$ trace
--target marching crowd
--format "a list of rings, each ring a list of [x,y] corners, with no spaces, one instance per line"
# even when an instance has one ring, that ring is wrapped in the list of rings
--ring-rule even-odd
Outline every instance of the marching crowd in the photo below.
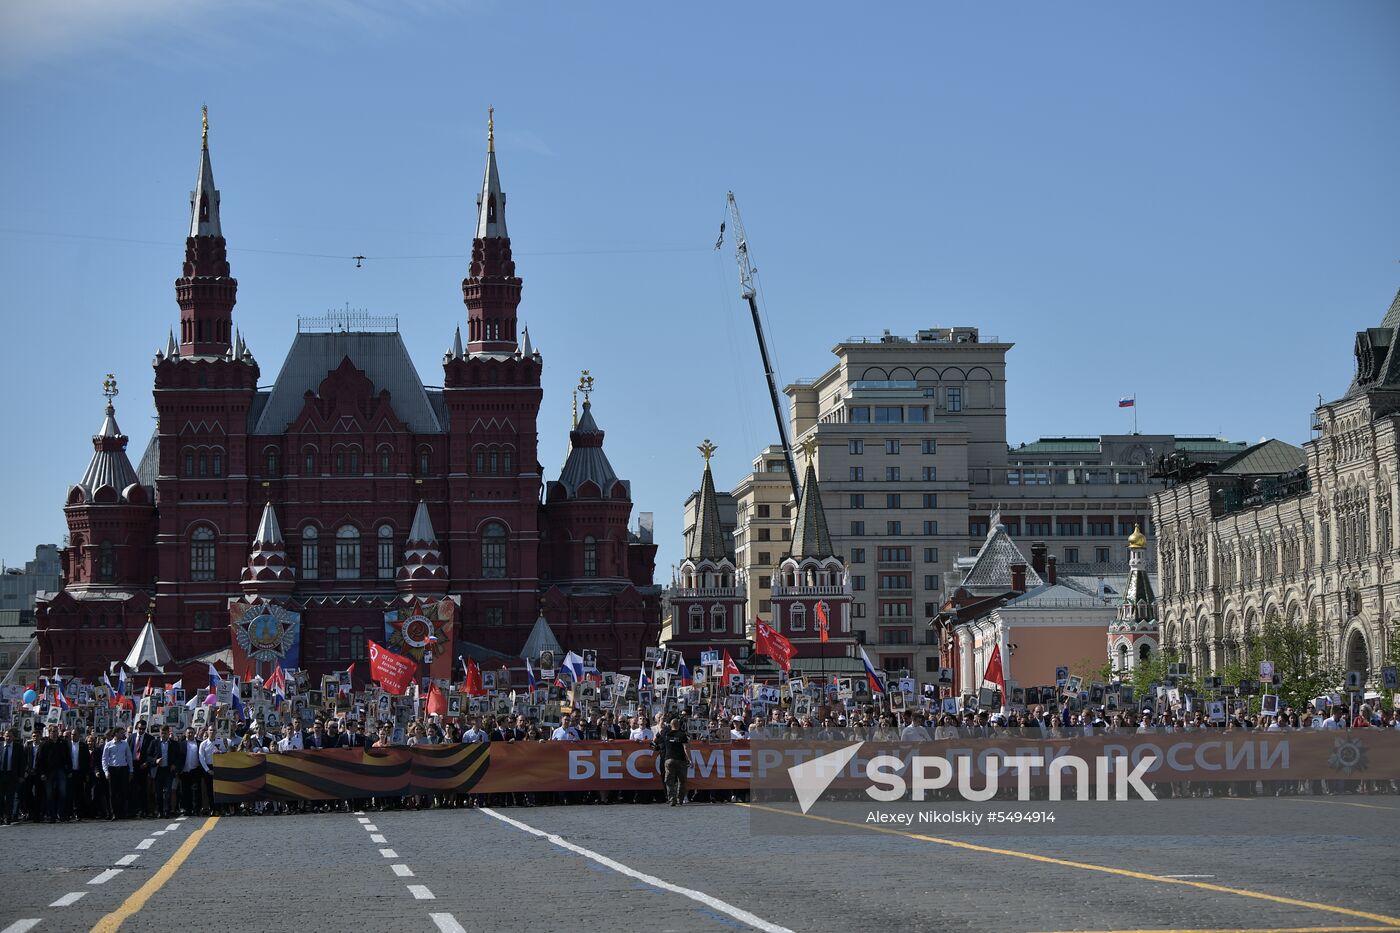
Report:
[[[664,797],[674,805],[696,799],[730,799],[730,792],[685,791],[686,742],[696,738],[718,741],[788,738],[821,741],[861,739],[904,742],[1013,736],[1064,738],[1086,735],[1179,732],[1210,729],[1258,731],[1400,729],[1400,715],[1363,705],[1354,717],[1343,705],[1324,710],[1283,710],[1280,716],[1255,719],[1239,709],[1224,722],[1209,722],[1205,712],[1108,711],[1087,709],[1077,713],[1036,707],[1003,715],[986,710],[967,710],[960,714],[894,710],[871,703],[847,714],[842,707],[822,707],[818,714],[800,719],[786,711],[685,725],[680,719],[604,713],[564,716],[558,726],[544,725],[524,717],[468,717],[459,724],[431,718],[413,720],[402,731],[387,721],[372,726],[369,733],[359,720],[319,719],[305,732],[289,724],[275,736],[261,723],[240,724],[229,739],[218,736],[214,728],[154,729],[139,719],[130,732],[116,727],[105,737],[52,725],[26,743],[12,727],[0,743],[0,820],[50,822],[246,812],[279,812],[329,808],[330,804],[216,805],[213,794],[213,755],[229,750],[272,755],[292,750],[483,742],[499,743],[590,740],[646,743],[656,749],[664,762],[680,762],[683,767],[664,766],[664,790],[613,793],[492,795],[491,804],[524,806],[558,802],[649,802]],[[1400,790],[1395,779],[1340,782],[1308,782],[1271,788],[1274,793],[1329,792],[1335,789],[1388,792]],[[359,805],[400,807],[468,806],[485,802],[480,795],[446,795],[428,799],[357,801]],[[1226,782],[1226,794],[1254,793],[1253,782]],[[1218,788],[1205,785],[1176,792],[1211,796]]]

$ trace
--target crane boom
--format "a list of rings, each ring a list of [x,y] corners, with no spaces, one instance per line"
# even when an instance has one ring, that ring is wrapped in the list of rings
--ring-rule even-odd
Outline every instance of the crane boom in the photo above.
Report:
[[[754,281],[755,269],[750,258],[747,241],[735,195],[731,190],[727,195],[727,210],[733,230],[742,296],[748,303],[754,327],[791,486],[795,503],[799,501],[801,489],[796,469],[795,462],[779,395],[756,300]],[[720,238],[716,245],[717,250],[722,244],[724,228],[722,224]]]

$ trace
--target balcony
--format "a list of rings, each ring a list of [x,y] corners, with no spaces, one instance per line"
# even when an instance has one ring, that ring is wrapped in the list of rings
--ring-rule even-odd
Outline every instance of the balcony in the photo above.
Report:
[[[819,585],[809,586],[801,585],[789,587],[775,579],[772,584],[771,597],[790,596],[842,596],[849,595],[850,591],[846,586],[842,585],[833,586],[829,585]]]
[[[876,595],[881,598],[885,598],[912,597],[914,592],[913,588],[880,588],[876,590]]]
[[[876,566],[877,570],[885,569],[890,570],[913,570],[913,561],[877,561]]]

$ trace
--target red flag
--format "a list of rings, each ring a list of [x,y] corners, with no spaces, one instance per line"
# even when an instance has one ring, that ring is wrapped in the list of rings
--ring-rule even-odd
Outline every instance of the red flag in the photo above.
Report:
[[[487,692],[483,685],[480,667],[474,659],[468,657],[467,662],[464,686],[464,692],[471,696],[485,696]]]
[[[826,609],[826,605],[823,601],[818,601],[815,606],[815,614],[821,643],[825,643],[829,641],[829,621]]]
[[[784,671],[790,671],[791,658],[795,652],[791,642],[760,619],[756,619],[756,628],[755,649],[757,653],[769,656]]]
[[[982,681],[996,683],[1005,695],[1005,684],[999,644],[994,646]]]
[[[436,715],[445,716],[448,708],[446,698],[435,682],[430,687],[427,700],[426,710],[429,715]]]
[[[393,695],[403,695],[412,681],[418,667],[411,659],[395,654],[372,640],[369,640],[371,679],[379,682],[384,689]]]
[[[740,672],[726,648],[723,654],[723,667],[720,679],[720,685],[727,686],[730,682],[730,677],[739,675]]]

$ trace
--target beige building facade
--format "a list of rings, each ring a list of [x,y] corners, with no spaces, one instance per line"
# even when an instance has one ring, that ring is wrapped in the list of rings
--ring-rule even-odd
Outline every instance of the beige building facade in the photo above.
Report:
[[[1345,395],[1314,410],[1312,438],[1300,449],[1279,441],[1265,442],[1207,472],[1173,464],[1170,486],[1152,497],[1160,558],[1160,613],[1166,647],[1180,650],[1196,672],[1208,672],[1240,658],[1249,635],[1272,616],[1287,621],[1304,621],[1320,627],[1327,663],[1343,672],[1356,671],[1367,686],[1376,687],[1393,637],[1400,587],[1395,503],[1400,494],[1400,298],[1398,293],[1379,327],[1360,331],[1355,338],[1356,374]]]

